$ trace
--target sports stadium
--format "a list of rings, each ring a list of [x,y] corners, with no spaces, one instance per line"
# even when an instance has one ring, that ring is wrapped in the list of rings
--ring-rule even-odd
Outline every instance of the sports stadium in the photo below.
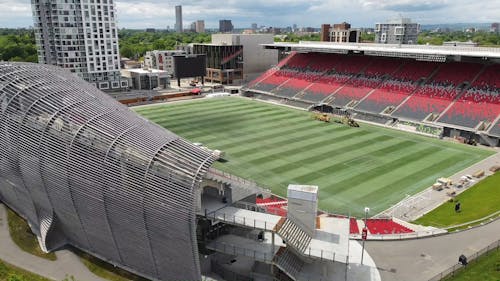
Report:
[[[153,280],[199,280],[210,277],[230,280],[382,280],[378,266],[357,240],[400,240],[445,234],[444,230],[428,226],[415,225],[387,211],[415,196],[429,190],[441,203],[454,194],[430,189],[438,178],[453,178],[443,183],[447,189],[461,192],[464,188],[450,182],[464,171],[494,157],[496,151],[485,146],[498,147],[500,135],[500,110],[498,97],[500,86],[500,53],[499,49],[362,44],[341,44],[302,42],[298,44],[275,43],[262,47],[278,51],[283,60],[244,87],[242,95],[237,97],[208,98],[137,107],[131,110],[72,75],[54,67],[19,63],[0,63],[0,82],[1,125],[0,200],[27,219],[45,252],[72,245],[113,264]],[[430,210],[417,209],[421,214]]]

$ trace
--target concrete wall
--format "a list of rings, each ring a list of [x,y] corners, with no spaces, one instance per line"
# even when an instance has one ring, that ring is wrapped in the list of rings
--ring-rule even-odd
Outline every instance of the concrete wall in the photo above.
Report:
[[[269,69],[272,65],[276,65],[278,62],[278,52],[275,50],[267,50],[263,48],[260,44],[266,44],[274,42],[274,38],[272,34],[267,34],[263,35],[240,35],[240,41],[244,48],[244,75],[249,74],[263,72]]]
[[[245,76],[266,71],[273,65],[278,64],[278,52],[274,50],[266,50],[259,44],[270,44],[274,42],[274,38],[272,34],[212,34],[212,44],[223,45],[243,45],[244,73]]]
[[[318,203],[317,191],[317,187],[313,187],[309,190],[308,186],[292,186],[291,184],[288,188],[288,209],[287,218],[291,220],[295,223],[302,228],[302,230],[311,235],[313,234],[316,228],[317,205]],[[303,187],[303,191],[299,189]]]

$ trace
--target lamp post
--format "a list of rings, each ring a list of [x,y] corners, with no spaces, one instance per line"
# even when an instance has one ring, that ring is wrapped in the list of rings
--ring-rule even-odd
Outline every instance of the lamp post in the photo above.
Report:
[[[365,242],[367,238],[367,231],[368,233],[367,226],[367,217],[370,210],[368,207],[366,207],[364,208],[365,214],[364,227],[362,231],[362,246],[361,261],[361,266],[363,263],[364,254]]]

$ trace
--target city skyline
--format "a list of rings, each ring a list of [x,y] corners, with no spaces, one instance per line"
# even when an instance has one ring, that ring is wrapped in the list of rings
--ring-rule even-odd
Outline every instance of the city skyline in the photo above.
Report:
[[[481,1],[481,5],[477,5],[477,1],[465,0],[454,1],[446,0],[429,1],[425,0],[412,1],[406,0],[389,1],[357,0],[352,1],[342,0],[321,1],[317,0],[307,1],[287,0],[271,1],[241,1],[237,3],[232,1],[212,2],[206,0],[175,2],[167,4],[159,0],[140,1],[136,0],[122,0],[116,1],[118,28],[155,28],[164,29],[175,24],[175,5],[183,5],[183,23],[189,23],[198,20],[205,20],[206,29],[218,28],[218,20],[226,18],[232,20],[235,28],[248,28],[256,21],[259,25],[282,27],[291,26],[296,23],[299,27],[311,26],[318,27],[323,23],[330,23],[347,21],[356,27],[373,27],[376,22],[382,22],[387,19],[401,17],[408,17],[421,24],[438,24],[470,22],[482,22],[486,23],[500,21],[500,6],[496,1],[490,0]],[[0,27],[25,27],[34,26],[29,1],[3,0],[0,4]]]

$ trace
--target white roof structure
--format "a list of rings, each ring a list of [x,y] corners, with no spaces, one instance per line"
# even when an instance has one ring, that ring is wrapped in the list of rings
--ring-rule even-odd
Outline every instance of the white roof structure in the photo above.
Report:
[[[298,43],[282,43],[278,42],[273,44],[262,44],[265,48],[272,49],[279,49],[286,48],[294,51],[303,52],[313,52],[336,53],[346,54],[349,52],[362,52],[368,55],[413,58],[419,60],[444,61],[449,56],[458,56],[473,57],[489,59],[500,59],[500,48],[474,47],[437,46],[423,45],[386,44],[364,43],[342,43],[322,42],[302,41]]]

